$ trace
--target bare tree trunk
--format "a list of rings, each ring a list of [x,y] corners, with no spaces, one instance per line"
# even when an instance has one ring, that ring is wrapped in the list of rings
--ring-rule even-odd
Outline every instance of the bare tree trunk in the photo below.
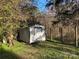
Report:
[[[52,28],[50,28],[50,37],[52,41]]]
[[[45,25],[44,23],[45,29],[46,41],[47,39],[47,31],[46,20],[45,21]]]
[[[60,37],[60,39],[63,43],[63,32],[62,27],[59,27]]]
[[[75,42],[77,48],[78,46],[78,29],[76,25],[75,26]]]

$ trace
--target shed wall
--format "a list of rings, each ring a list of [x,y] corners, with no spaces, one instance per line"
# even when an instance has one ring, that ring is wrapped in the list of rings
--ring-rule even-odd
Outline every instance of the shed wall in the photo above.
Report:
[[[22,28],[24,29],[20,29],[19,32],[19,40],[21,40],[25,42],[28,42],[29,44],[30,39],[30,35],[29,28]]]

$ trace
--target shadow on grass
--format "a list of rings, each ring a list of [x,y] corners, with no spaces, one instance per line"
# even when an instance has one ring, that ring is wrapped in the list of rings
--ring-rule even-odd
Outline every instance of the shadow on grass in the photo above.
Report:
[[[0,48],[0,59],[23,59],[21,57],[12,52],[8,51],[4,50],[6,49]]]
[[[71,44],[62,42],[62,41],[57,40],[53,39],[55,40],[47,40],[48,42],[53,43],[65,45],[67,45],[75,47],[75,43]]]
[[[71,48],[71,45],[68,45],[68,46],[59,42],[50,41],[48,40],[48,41],[46,41],[46,43],[43,44],[43,41],[42,44],[39,43],[39,44],[35,44],[32,46],[36,48],[45,48],[45,49],[49,49],[52,50],[53,49],[57,50],[62,52],[66,52],[71,54],[79,55],[79,51],[76,50],[76,48],[73,46],[74,48]],[[68,47],[69,46],[69,47]]]

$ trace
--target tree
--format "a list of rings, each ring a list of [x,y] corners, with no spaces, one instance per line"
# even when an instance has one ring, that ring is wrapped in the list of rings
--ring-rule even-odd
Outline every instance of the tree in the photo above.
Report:
[[[78,11],[79,13],[79,6],[78,8],[79,4],[77,2],[73,1],[72,1],[69,3],[67,3],[63,5],[61,4],[61,0],[53,0],[53,3],[52,0],[50,0],[50,1],[47,5],[48,8],[51,4],[53,6],[51,10],[53,10],[53,8],[57,11],[54,13],[56,13],[55,17],[63,24],[61,25],[66,24],[64,25],[69,24],[71,25],[72,23],[75,27],[75,34],[76,44],[76,48],[78,46],[78,42],[77,33],[77,24],[78,24],[75,18],[78,18],[75,16],[79,16]],[[75,23],[74,24],[74,22],[75,22]]]
[[[9,42],[9,46],[12,46],[13,45],[13,40],[17,36],[15,35],[18,28],[20,28],[21,26],[22,25],[22,27],[26,27],[27,26],[27,19],[30,19],[30,14],[33,10],[36,10],[34,7],[31,6],[29,7],[29,6],[26,6],[26,5],[28,5],[28,3],[26,3],[26,5],[25,6],[24,5],[22,9],[20,8],[20,3],[22,3],[22,1],[19,0],[2,0],[0,1],[0,39],[3,40],[3,37],[6,37],[7,41]],[[24,25],[22,25],[23,23]],[[30,1],[30,0],[27,0]],[[30,10],[30,9],[32,9]],[[27,2],[27,1],[26,2]],[[26,6],[26,7],[25,6]],[[32,11],[31,10],[32,10]],[[26,12],[25,12],[26,11]],[[24,13],[23,12],[24,12]]]

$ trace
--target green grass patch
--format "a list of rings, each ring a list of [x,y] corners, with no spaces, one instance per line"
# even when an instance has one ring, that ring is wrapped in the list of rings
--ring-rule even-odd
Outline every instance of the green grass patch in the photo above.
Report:
[[[15,45],[12,47],[8,47],[8,45],[6,44],[2,44],[2,49],[0,48],[0,52],[4,55],[1,56],[0,54],[0,59],[79,59],[79,48],[75,48],[74,46],[70,45],[61,44],[61,43],[54,40],[50,41],[47,41],[38,43],[31,45],[21,42],[19,42],[15,41]],[[1,51],[1,49],[3,51],[2,53]]]

